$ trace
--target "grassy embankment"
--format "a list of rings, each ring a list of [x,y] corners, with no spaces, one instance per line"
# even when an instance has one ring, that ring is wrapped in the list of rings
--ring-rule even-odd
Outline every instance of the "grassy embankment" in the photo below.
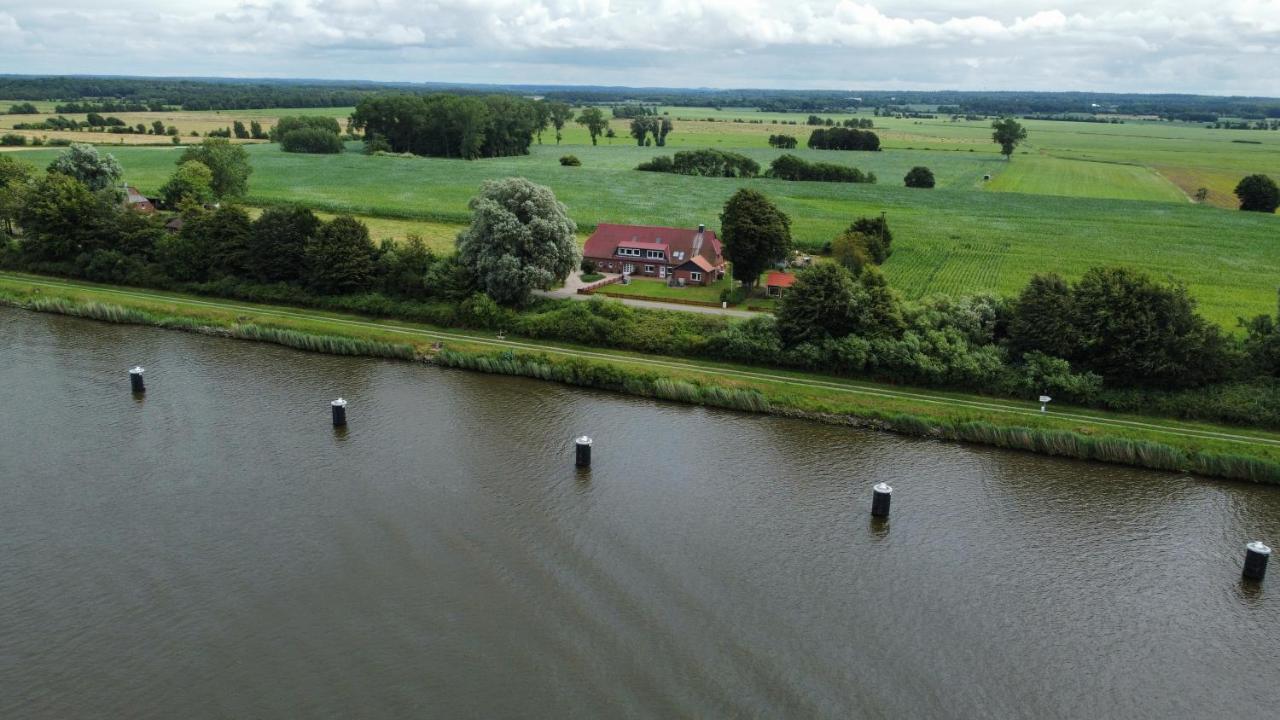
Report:
[[[562,344],[526,342],[392,321],[375,321],[353,316],[101,286],[5,273],[0,275],[0,304],[116,322],[158,326],[277,343],[306,350],[428,361],[447,366],[539,378],[583,386],[692,403],[800,417],[942,439],[968,441],[1050,454],[1221,477],[1280,483],[1280,435],[1276,434],[1059,407],[1042,415],[1033,406],[963,394],[913,390],[810,374],[597,350]]]
[[[1228,199],[1235,180],[1250,172],[1269,172],[1280,178],[1280,132],[1211,130],[1197,125],[1133,121],[1120,125],[1027,120],[1031,140],[1007,163],[999,157],[986,122],[873,118],[886,149],[879,153],[796,150],[804,158],[852,165],[878,173],[877,186],[685,177],[634,171],[637,162],[684,148],[718,147],[748,154],[764,165],[783,152],[766,147],[768,134],[783,132],[807,138],[808,126],[723,122],[732,119],[804,120],[805,115],[669,107],[676,124],[667,148],[635,147],[621,121],[613,122],[621,137],[592,148],[580,126],[566,127],[564,145],[555,146],[550,132],[529,156],[468,162],[425,158],[289,155],[273,144],[249,147],[254,168],[248,201],[255,204],[299,203],[319,210],[356,213],[372,224],[375,238],[422,233],[438,252],[451,252],[453,236],[469,216],[467,203],[483,180],[518,175],[552,187],[584,230],[601,221],[715,227],[725,198],[745,184],[771,195],[790,216],[798,243],[813,248],[837,235],[855,217],[887,211],[895,236],[895,252],[883,268],[892,286],[909,299],[927,294],[1016,293],[1035,272],[1056,271],[1073,278],[1095,264],[1127,265],[1187,283],[1207,317],[1231,329],[1237,317],[1274,311],[1275,278],[1280,276],[1280,218],[1191,205],[1168,177],[1189,193],[1202,184]],[[170,148],[113,148],[130,181],[146,192],[154,192],[172,171],[176,157]],[[350,109],[191,112],[210,124],[304,112],[341,116]],[[930,191],[902,188],[901,177],[914,164],[931,167],[940,185]],[[43,166],[58,150],[22,150],[22,156]],[[556,159],[567,152],[582,158],[583,167],[561,167]],[[0,116],[4,122],[33,116]],[[1262,144],[1233,143],[1245,138]]]

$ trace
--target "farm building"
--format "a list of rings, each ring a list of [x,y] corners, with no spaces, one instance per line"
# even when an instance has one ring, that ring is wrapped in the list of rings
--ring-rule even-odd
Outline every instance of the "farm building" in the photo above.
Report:
[[[794,283],[796,279],[794,275],[775,271],[767,274],[765,283],[768,296],[780,298]]]
[[[126,185],[124,189],[125,198],[124,204],[126,208],[148,214],[156,213],[156,209],[150,199],[143,195],[133,186]]]
[[[592,261],[600,271],[626,274],[694,285],[707,285],[723,276],[725,265],[722,246],[714,231],[706,229],[705,225],[689,228],[600,224],[584,245],[584,259]]]

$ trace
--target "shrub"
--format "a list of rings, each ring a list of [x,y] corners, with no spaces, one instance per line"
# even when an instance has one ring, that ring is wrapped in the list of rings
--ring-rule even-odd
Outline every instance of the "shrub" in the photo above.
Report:
[[[560,165],[570,167],[576,167],[581,166],[581,162],[575,155],[565,155],[559,158]]]
[[[864,173],[859,169],[831,163],[809,162],[791,154],[785,154],[771,161],[770,169],[766,173],[766,177],[792,181],[843,182],[852,183],[875,183],[876,179],[874,173]]]
[[[338,135],[318,128],[302,128],[289,131],[283,134],[280,141],[281,147],[285,152],[318,154],[337,154],[343,152],[344,146]]]
[[[917,166],[910,169],[904,178],[905,186],[911,188],[933,188],[935,185],[935,178],[931,170],[926,167],[921,166]]]
[[[7,133],[0,136],[0,146],[22,146],[26,144],[26,137],[22,135],[14,133]]]

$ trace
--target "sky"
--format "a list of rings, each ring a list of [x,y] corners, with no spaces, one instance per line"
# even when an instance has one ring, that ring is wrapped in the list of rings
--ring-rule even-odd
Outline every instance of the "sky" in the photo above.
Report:
[[[388,81],[748,88],[1044,90],[1280,95],[1280,0],[1035,1],[1031,0],[894,0],[822,2],[803,0],[458,0],[451,2],[396,0],[165,0],[0,0],[0,73],[322,78]]]

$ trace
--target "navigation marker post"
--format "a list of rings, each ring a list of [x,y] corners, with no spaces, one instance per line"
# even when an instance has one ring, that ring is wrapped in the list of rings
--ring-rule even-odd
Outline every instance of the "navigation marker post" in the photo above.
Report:
[[[1254,541],[1247,544],[1245,561],[1242,573],[1245,578],[1257,581],[1263,580],[1265,576],[1271,548],[1260,541]]]
[[[591,453],[593,441],[589,436],[583,435],[575,439],[576,454],[575,465],[580,468],[589,468],[591,463]]]
[[[1038,397],[1041,404],[1041,411],[1042,413],[1047,411],[1047,404],[1051,401],[1051,397],[1047,395],[1042,395]]]
[[[873,486],[873,500],[871,512],[872,516],[877,517],[887,517],[890,511],[892,488],[887,483],[881,482]]]
[[[331,402],[332,418],[333,427],[345,427],[347,423],[346,416],[346,409],[348,402],[341,397]]]
[[[129,372],[131,387],[133,393],[144,393],[146,389],[143,378],[144,369],[140,366],[134,366]]]

